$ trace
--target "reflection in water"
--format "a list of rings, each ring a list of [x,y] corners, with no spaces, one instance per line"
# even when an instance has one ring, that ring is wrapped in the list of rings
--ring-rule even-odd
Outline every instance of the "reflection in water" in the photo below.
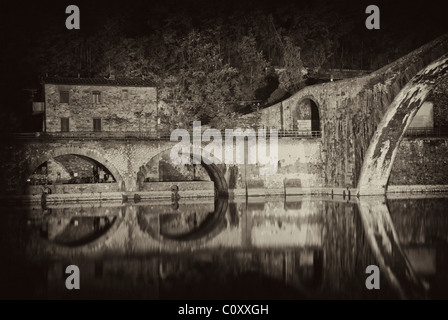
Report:
[[[146,232],[154,238],[159,239],[183,241],[201,239],[205,237],[210,238],[210,233],[217,234],[225,225],[225,215],[228,205],[228,201],[224,199],[218,199],[215,201],[209,199],[181,203],[174,205],[171,203],[151,205],[140,204],[137,208],[138,223],[142,231]]]
[[[369,197],[360,201],[360,215],[364,228],[365,233],[373,252],[377,259],[380,268],[391,284],[399,294],[401,298],[424,298],[426,295],[426,289],[421,280],[416,275],[410,262],[402,248],[388,209],[386,205],[386,199],[383,197]]]
[[[433,198],[421,197],[411,201],[404,199],[389,199],[387,203],[390,211],[392,221],[396,229],[398,238],[411,265],[415,274],[428,290],[430,298],[444,299],[448,298],[447,288],[448,282],[448,275],[446,271],[448,266],[448,216],[446,210],[448,203],[448,198],[442,197]]]
[[[41,215],[35,212],[28,221],[28,224],[39,230],[40,236],[45,239],[57,244],[68,246],[80,246],[88,244],[99,238],[108,232],[110,228],[116,221],[121,212],[121,207],[110,208],[80,207],[70,207],[60,208],[45,208]]]
[[[231,200],[181,200],[175,207],[169,202],[122,204],[54,205],[44,210],[39,207],[8,208],[1,224],[3,254],[12,262],[1,274],[7,275],[2,296],[13,298],[76,298],[227,299],[265,298],[270,299],[331,298],[344,299],[411,298],[421,297],[436,298],[448,298],[448,279],[442,272],[448,265],[448,219],[443,210],[448,199],[381,199],[340,201],[314,197],[289,197],[274,199],[254,198]],[[73,292],[64,289],[65,267],[70,264],[78,265],[81,271],[81,290]],[[381,267],[381,290],[367,290],[365,268],[372,263]]]

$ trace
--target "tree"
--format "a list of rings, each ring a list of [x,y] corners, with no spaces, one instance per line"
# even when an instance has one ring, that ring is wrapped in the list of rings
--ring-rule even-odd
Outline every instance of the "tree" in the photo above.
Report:
[[[284,37],[284,70],[280,73],[279,77],[280,87],[290,93],[292,93],[304,87],[304,81],[302,73],[304,69],[303,66],[300,55],[301,55],[301,49],[293,43],[292,39],[288,37]]]
[[[239,42],[237,48],[237,53],[234,65],[238,69],[240,77],[239,78],[239,83],[240,93],[238,98],[242,100],[253,100],[255,97],[255,91],[266,84],[266,70],[270,64],[265,59],[262,52],[257,50],[255,37],[251,36],[243,36]]]
[[[181,111],[172,111],[176,115],[167,126],[191,125],[193,121],[199,120],[218,129],[230,128],[238,126],[239,122],[235,112],[238,107],[239,78],[240,74],[237,69],[223,62],[223,59],[219,52],[219,47],[213,42],[211,38],[197,31],[193,31],[180,41],[179,47],[180,51],[178,65],[178,69],[175,70],[164,80],[160,97],[172,109]],[[232,123],[226,121],[232,118]],[[175,120],[180,123],[171,123]]]

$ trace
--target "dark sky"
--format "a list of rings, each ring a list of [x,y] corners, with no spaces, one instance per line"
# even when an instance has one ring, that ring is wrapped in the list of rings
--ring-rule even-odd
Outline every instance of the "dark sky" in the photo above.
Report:
[[[120,2],[116,1],[94,0],[87,1],[83,0],[54,0],[24,1],[2,1],[0,5],[1,22],[3,35],[14,35],[31,36],[40,32],[50,31],[54,28],[65,28],[64,23],[66,18],[65,9],[70,4],[78,5],[80,9],[82,25],[86,32],[92,31],[102,16],[127,16],[132,17],[132,27],[144,26],[149,17],[169,14],[174,12],[185,11],[193,17],[208,12],[211,16],[221,14],[229,14],[235,11],[248,11],[260,9],[272,11],[292,3],[297,5],[298,10],[301,6],[313,7],[326,2],[331,9],[347,15],[351,19],[358,19],[363,22],[366,16],[364,10],[368,4],[377,4],[381,11],[381,18],[384,28],[405,24],[413,29],[447,25],[445,20],[447,9],[446,1],[440,0],[414,1],[395,0],[391,1],[341,0],[314,0],[310,1],[298,0],[198,0],[130,0]]]
[[[319,4],[327,3],[328,10],[336,11],[347,19],[355,21],[359,26],[359,32],[365,32],[366,41],[374,40],[374,33],[406,34],[415,33],[426,35],[427,41],[448,30],[446,0],[409,1],[397,0],[392,1],[338,0],[314,0],[310,1],[296,0],[185,0],[140,0],[116,1],[94,0],[87,1],[75,0],[57,0],[19,1],[1,1],[0,8],[1,43],[3,47],[7,49],[12,47],[13,57],[2,57],[2,62],[11,65],[13,58],[20,62],[20,57],[26,50],[33,50],[29,46],[29,41],[43,34],[49,34],[57,32],[76,32],[88,34],[96,31],[106,19],[126,19],[125,31],[131,36],[142,34],[149,31],[148,22],[152,19],[156,19],[178,12],[185,12],[192,17],[208,15],[210,18],[228,15],[235,11],[248,12],[261,9],[268,12],[278,10],[287,5],[294,3],[299,11],[301,7],[315,7],[320,11]],[[364,23],[367,16],[364,11],[368,4],[377,4],[381,11],[381,29],[367,32],[364,27]],[[81,30],[65,30],[65,21],[66,17],[65,8],[70,4],[75,4],[79,6],[81,13]]]

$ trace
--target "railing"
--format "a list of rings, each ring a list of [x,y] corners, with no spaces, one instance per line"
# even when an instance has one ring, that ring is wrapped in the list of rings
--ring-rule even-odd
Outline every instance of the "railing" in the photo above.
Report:
[[[73,132],[48,132],[40,133],[39,136],[41,138],[47,138],[70,139],[131,139],[157,139],[161,136],[156,133],[144,131],[90,131],[86,132],[82,131],[75,131]]]
[[[429,127],[411,127],[413,128],[408,128],[405,133],[406,138],[407,137],[448,137],[448,127],[433,127],[435,128]]]
[[[76,132],[47,132],[25,133],[8,133],[1,136],[5,139],[20,140],[31,140],[38,139],[42,140],[53,139],[68,139],[66,140],[75,139],[80,140],[84,139],[95,140],[127,140],[132,139],[170,141],[171,133],[166,131],[164,132],[152,132],[126,131],[121,132],[119,131],[83,132],[80,131]],[[321,131],[301,130],[278,130],[278,138],[319,138],[321,137]],[[270,138],[270,130],[266,128],[266,138]],[[189,129],[190,137],[194,138],[193,132]],[[225,137],[225,131],[223,129],[220,136]],[[257,134],[257,130],[255,128],[253,133]],[[233,136],[237,136],[237,133],[233,132]]]
[[[320,138],[321,136],[321,131],[313,130],[279,130],[278,135],[280,137],[288,137],[295,138],[293,137],[308,138]]]
[[[70,139],[121,140],[135,139],[150,140],[155,140],[170,141],[171,133],[167,131],[157,132],[131,131],[109,131],[95,132],[46,132],[24,133],[7,133],[0,136],[3,139],[22,140],[43,139]],[[430,128],[426,127],[420,128],[415,127],[406,129],[405,137],[448,137],[448,127],[440,127]],[[307,138],[312,139],[321,137],[321,131],[313,130],[278,130],[278,138]],[[266,137],[270,138],[270,130],[266,128]],[[194,138],[192,131],[189,129],[190,137]],[[224,137],[225,131],[220,130],[222,137]],[[237,135],[234,131],[232,135],[236,136]],[[256,135],[258,130],[254,129]]]
[[[131,131],[114,131],[88,132],[77,131],[73,132],[46,132],[24,133],[8,133],[2,136],[7,139],[21,140],[36,139],[88,139],[103,140],[101,139],[110,140],[119,140],[136,139],[159,140],[169,139],[170,136],[169,133],[162,133]]]

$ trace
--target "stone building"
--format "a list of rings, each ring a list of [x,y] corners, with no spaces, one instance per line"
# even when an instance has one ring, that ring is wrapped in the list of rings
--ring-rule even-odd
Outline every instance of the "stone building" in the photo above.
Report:
[[[150,81],[142,79],[88,78],[62,78],[56,77],[42,79],[42,85],[41,102],[33,102],[32,112],[34,119],[42,123],[41,131],[51,134],[58,134],[73,133],[81,137],[85,134],[92,135],[112,134],[119,137],[121,132],[126,135],[133,132],[142,137],[154,137],[161,129],[159,121],[159,111],[156,86]],[[110,172],[104,166],[89,158],[76,155],[66,155],[51,159],[39,167],[29,180],[31,184],[42,184],[48,182],[72,183],[95,182],[100,182],[99,172],[104,171],[107,177],[112,176]],[[116,180],[112,177],[112,182]]]
[[[151,134],[157,132],[158,107],[156,86],[150,81],[141,79],[71,78],[45,78],[42,83],[44,100],[43,112],[44,132],[125,132],[138,132]]]

